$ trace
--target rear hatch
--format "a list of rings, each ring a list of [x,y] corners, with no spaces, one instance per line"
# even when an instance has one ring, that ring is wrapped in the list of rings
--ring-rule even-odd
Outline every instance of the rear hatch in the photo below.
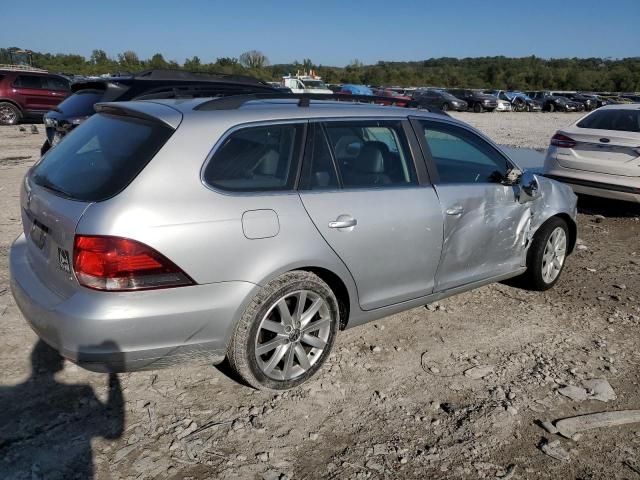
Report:
[[[581,120],[575,125],[559,132],[575,141],[575,145],[571,148],[557,148],[557,162],[563,167],[607,174],[636,177],[640,177],[640,109],[604,109],[595,111]]]
[[[76,226],[81,218],[94,202],[104,201],[116,195],[128,186],[167,141],[179,123],[180,113],[168,107],[154,104],[155,109],[166,109],[172,112],[164,121],[127,106],[123,103],[121,108],[107,106],[76,129],[56,148],[47,153],[26,175],[21,194],[21,206],[24,232],[28,242],[28,260],[33,270],[43,283],[62,298],[68,298],[78,287],[73,271],[73,251]]]

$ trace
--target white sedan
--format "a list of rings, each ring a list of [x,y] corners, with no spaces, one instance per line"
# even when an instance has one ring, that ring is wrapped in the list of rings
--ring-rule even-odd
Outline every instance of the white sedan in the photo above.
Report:
[[[640,203],[640,104],[604,106],[590,113],[571,125],[558,131],[552,138],[545,157],[544,176],[570,184],[575,192],[607,198],[636,202]]]
[[[495,111],[509,111],[509,112],[513,110],[511,102],[498,98],[497,103],[498,101],[498,105]]]

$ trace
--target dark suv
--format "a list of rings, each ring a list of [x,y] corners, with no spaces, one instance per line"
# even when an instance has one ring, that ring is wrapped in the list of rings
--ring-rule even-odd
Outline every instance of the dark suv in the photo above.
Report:
[[[71,87],[72,95],[46,114],[44,118],[47,137],[41,149],[41,155],[54,146],[71,130],[95,113],[94,105],[99,102],[107,102],[163,98],[187,98],[208,96],[212,97],[232,94],[255,93],[282,93],[282,91],[273,87],[266,83],[249,76],[218,74],[202,74],[171,70],[149,70],[133,75],[107,78],[75,83]]]
[[[448,89],[447,92],[459,99],[465,101],[468,105],[469,109],[473,109],[474,112],[479,113],[485,111],[491,112],[497,108],[498,104],[497,98],[494,95],[486,94],[480,91],[469,89]]]
[[[33,69],[21,68],[0,69],[0,125],[15,125],[23,119],[40,119],[45,112],[55,107],[65,98],[69,95],[70,91],[69,81],[64,77]]]
[[[452,110],[457,111],[466,111],[468,107],[467,102],[458,98],[443,90],[437,89],[424,89],[416,90],[413,94],[413,103],[418,107],[444,111]]]

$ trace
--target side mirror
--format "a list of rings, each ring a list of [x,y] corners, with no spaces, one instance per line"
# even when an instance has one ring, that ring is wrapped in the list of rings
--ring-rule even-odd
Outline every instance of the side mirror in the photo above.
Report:
[[[520,203],[525,203],[533,201],[540,197],[541,194],[539,189],[539,185],[535,174],[529,171],[525,171],[521,176],[519,180],[519,194],[518,199]]]

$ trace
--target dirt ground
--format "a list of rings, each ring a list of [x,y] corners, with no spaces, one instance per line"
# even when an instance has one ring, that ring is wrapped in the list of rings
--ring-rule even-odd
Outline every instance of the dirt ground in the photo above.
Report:
[[[580,248],[570,257],[560,282],[550,292],[534,293],[499,283],[340,333],[329,361],[312,382],[283,394],[257,392],[230,379],[223,370],[209,366],[189,366],[111,376],[88,372],[51,355],[24,322],[9,291],[7,251],[20,230],[18,190],[25,171],[36,159],[44,134],[21,131],[16,127],[0,127],[0,479],[61,479],[94,477],[100,479],[326,478],[579,479],[640,479],[640,423],[590,430],[569,440],[544,430],[537,422],[596,412],[640,409],[640,206],[581,197],[579,221]],[[516,146],[545,147],[556,128],[575,120],[575,114],[461,114],[499,142]],[[573,400],[559,393],[564,385],[585,386],[582,381],[606,377],[618,398],[604,403],[582,388],[563,390],[577,399]]]

